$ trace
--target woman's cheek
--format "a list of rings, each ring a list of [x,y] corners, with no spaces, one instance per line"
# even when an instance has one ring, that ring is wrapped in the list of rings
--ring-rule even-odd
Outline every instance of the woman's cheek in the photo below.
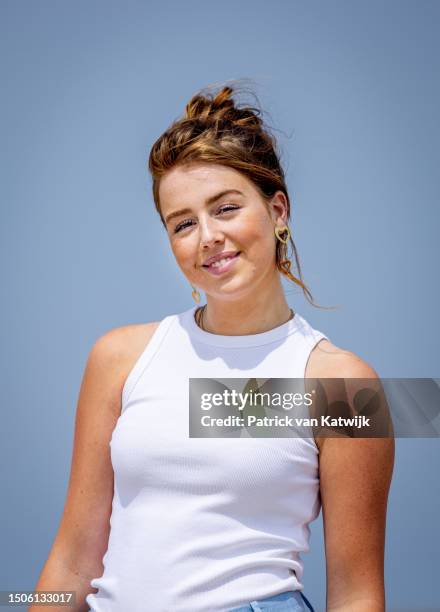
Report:
[[[197,255],[197,250],[190,241],[186,242],[183,241],[177,242],[171,245],[174,256],[179,267],[184,274],[194,277],[197,272],[197,266],[198,262]]]
[[[266,243],[268,238],[271,234],[271,229],[266,218],[259,216],[245,215],[241,221],[241,225],[238,229],[242,237],[243,242],[245,242],[250,245]]]

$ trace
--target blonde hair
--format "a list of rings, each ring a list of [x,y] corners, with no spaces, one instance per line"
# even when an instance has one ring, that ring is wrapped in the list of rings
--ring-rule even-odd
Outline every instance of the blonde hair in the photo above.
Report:
[[[165,223],[160,208],[159,190],[160,180],[166,172],[175,166],[198,162],[221,164],[241,172],[254,184],[264,201],[268,202],[278,189],[283,192],[287,200],[287,219],[290,219],[290,202],[283,169],[280,163],[276,140],[261,118],[263,112],[260,107],[241,105],[235,102],[233,97],[239,89],[230,85],[222,85],[217,92],[211,92],[206,88],[193,95],[186,106],[184,116],[175,121],[171,125],[154,143],[150,152],[148,165],[152,178],[152,188],[155,205],[164,227]],[[290,266],[281,265],[287,254],[287,245],[276,239],[276,264],[279,271],[302,288],[307,300],[314,306],[321,308],[314,301],[310,291],[303,281],[297,250],[291,235],[290,242],[294,256],[299,278],[295,277],[290,271]]]

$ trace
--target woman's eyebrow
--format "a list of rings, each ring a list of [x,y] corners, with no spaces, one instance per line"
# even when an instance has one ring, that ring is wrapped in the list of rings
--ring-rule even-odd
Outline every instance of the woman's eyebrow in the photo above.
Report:
[[[240,190],[234,189],[228,189],[220,192],[208,198],[205,203],[208,205],[213,203],[222,197],[233,193],[234,194],[245,195]]]
[[[228,189],[217,193],[210,197],[206,199],[205,204],[209,205],[226,195],[232,194],[245,195],[240,190],[234,189]],[[166,217],[165,222],[168,223],[172,219],[178,216],[192,212],[190,208],[184,208],[171,213]]]

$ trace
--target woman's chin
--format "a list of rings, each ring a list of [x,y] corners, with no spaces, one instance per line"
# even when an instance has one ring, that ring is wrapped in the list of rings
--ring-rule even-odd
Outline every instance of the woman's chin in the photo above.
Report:
[[[242,299],[255,292],[255,287],[253,282],[243,282],[243,280],[235,279],[231,279],[226,282],[226,278],[224,283],[217,283],[215,287],[208,287],[204,290],[205,294],[217,299],[221,299],[230,301],[235,300]]]

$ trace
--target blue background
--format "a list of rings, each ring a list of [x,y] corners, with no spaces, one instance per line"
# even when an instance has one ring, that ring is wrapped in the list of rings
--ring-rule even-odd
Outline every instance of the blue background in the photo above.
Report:
[[[77,395],[88,352],[98,337],[113,327],[159,319],[192,306],[191,288],[176,265],[152,201],[146,163],[151,144],[183,110],[190,96],[205,85],[243,77],[252,79],[259,99],[277,130],[293,206],[291,225],[306,282],[319,305],[341,305],[336,311],[311,308],[296,285],[285,285],[290,305],[338,345],[357,353],[385,377],[439,377],[439,308],[439,145],[440,3],[436,1],[295,1],[187,2],[2,0],[0,5],[1,111],[1,257],[4,295],[2,341],[3,402],[1,440],[2,479],[0,589],[33,589],[55,536],[63,508],[69,475]],[[438,486],[439,439],[397,440],[395,469],[389,502],[386,557],[386,584],[389,611],[439,610],[438,567],[440,490]],[[325,567],[321,517],[312,525],[311,552],[305,556],[305,592],[319,611],[325,608]]]

